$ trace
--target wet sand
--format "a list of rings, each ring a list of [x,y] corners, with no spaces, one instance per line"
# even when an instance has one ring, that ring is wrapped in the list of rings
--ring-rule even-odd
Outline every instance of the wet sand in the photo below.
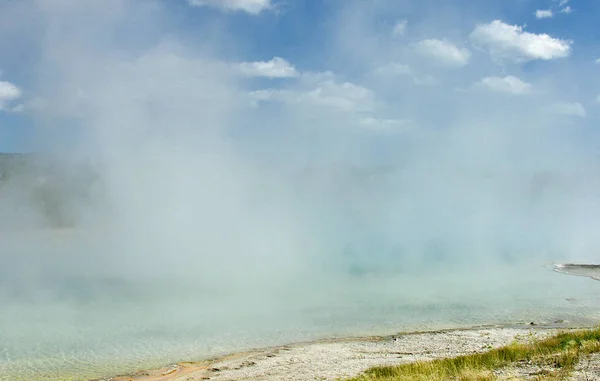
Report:
[[[549,324],[539,325],[530,323],[511,326],[492,326],[440,331],[409,333],[395,335],[320,341],[283,346],[240,353],[202,362],[189,362],[174,364],[160,369],[137,372],[133,374],[102,379],[104,381],[153,381],[246,380],[254,381],[281,380],[305,381],[312,380],[336,380],[356,376],[374,366],[395,365],[408,362],[429,360],[482,352],[518,341],[525,342],[551,335],[561,330],[570,329],[570,322],[558,321]],[[592,366],[600,367],[600,358],[592,358],[586,364],[588,370]],[[512,370],[502,370],[512,378],[516,373],[528,371],[522,369]]]

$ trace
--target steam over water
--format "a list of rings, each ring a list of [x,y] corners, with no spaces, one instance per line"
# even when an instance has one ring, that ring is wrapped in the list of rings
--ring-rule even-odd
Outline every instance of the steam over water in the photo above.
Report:
[[[480,70],[460,69],[472,57],[461,48],[449,49],[455,67],[441,69],[422,59],[417,47],[447,46],[445,42],[380,46],[392,33],[365,39],[368,31],[348,29],[377,25],[386,8],[366,13],[363,7],[378,7],[386,2],[332,1],[338,7],[309,40],[311,57],[297,56],[296,63],[267,75],[260,70],[284,63],[281,58],[265,64],[276,54],[238,29],[237,21],[258,33],[265,33],[253,14],[227,13],[222,5],[242,2],[134,0],[27,0],[0,2],[0,51],[10,48],[19,63],[2,70],[2,81],[21,69],[21,115],[32,156],[0,167],[0,381],[88,379],[252,348],[318,338],[495,323],[567,320],[574,324],[598,322],[599,283],[583,278],[562,276],[545,266],[555,263],[593,263],[599,251],[600,182],[595,135],[568,116],[549,113],[548,107],[569,91],[536,91],[525,97],[471,90],[475,74],[500,72],[497,60],[473,55],[473,61],[486,59]],[[403,61],[412,66],[408,82],[381,81],[379,66]],[[414,31],[435,31],[453,22],[436,16],[428,27],[427,17]],[[306,24],[272,21],[287,14],[269,8],[265,26]],[[557,78],[540,72],[541,86]],[[468,29],[451,26],[448,36]],[[502,75],[515,68],[502,65]]]
[[[16,232],[11,239],[3,239],[3,247],[11,247],[11,253],[2,257],[2,313],[0,317],[0,380],[21,380],[89,379],[160,366],[178,361],[197,360],[236,351],[319,338],[390,333],[409,330],[467,326],[479,324],[569,321],[572,325],[597,323],[600,298],[593,282],[585,278],[561,276],[535,260],[499,261],[495,262],[453,261],[454,252],[446,262],[429,260],[422,266],[410,265],[379,246],[377,251],[348,255],[351,245],[329,255],[327,261],[313,261],[313,269],[281,277],[265,268],[270,263],[258,261],[239,269],[234,262],[227,262],[225,268],[216,269],[211,263],[178,258],[176,253],[162,257],[156,264],[128,263],[120,252],[110,253],[115,245],[106,231],[56,231]]]
[[[204,288],[194,283],[152,279],[134,284],[125,279],[96,279],[83,273],[49,282],[34,293],[17,293],[3,297],[0,331],[2,354],[0,365],[1,380],[24,380],[87,379],[165,365],[177,361],[201,359],[234,351],[325,337],[390,333],[406,330],[441,328],[493,323],[567,320],[576,325],[597,322],[599,296],[583,279],[562,277],[545,268],[529,264],[520,266],[463,270],[441,268],[419,274],[397,272],[365,275],[331,274],[327,280],[315,278],[297,282],[297,286],[273,284],[271,289],[248,291]]]

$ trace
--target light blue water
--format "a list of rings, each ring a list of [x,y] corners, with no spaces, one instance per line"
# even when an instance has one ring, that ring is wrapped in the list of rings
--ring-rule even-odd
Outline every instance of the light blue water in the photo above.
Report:
[[[508,323],[567,319],[573,322],[593,322],[600,318],[600,283],[586,279],[558,274],[538,265],[484,266],[431,271],[413,275],[385,272],[359,275],[341,274],[336,277],[306,279],[293,287],[279,288],[274,285],[269,295],[234,291],[202,290],[191,284],[172,284],[177,282],[120,283],[116,288],[91,288],[85,290],[85,282],[79,284],[80,293],[66,292],[77,287],[77,282],[27,293],[5,293],[0,315],[0,380],[83,380],[160,366],[178,361],[195,360],[246,349],[328,337],[392,333],[407,330],[468,326],[493,323]]]

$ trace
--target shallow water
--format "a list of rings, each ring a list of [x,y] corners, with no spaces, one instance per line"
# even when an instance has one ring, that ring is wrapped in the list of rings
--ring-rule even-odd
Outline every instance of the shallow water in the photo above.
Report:
[[[39,380],[84,380],[161,366],[178,361],[198,360],[235,351],[329,337],[394,333],[400,331],[470,326],[479,324],[545,322],[566,319],[572,324],[594,324],[600,320],[600,284],[586,278],[564,276],[536,263],[513,265],[470,264],[465,266],[439,267],[420,271],[374,270],[358,274],[354,271],[301,277],[290,282],[259,287],[207,288],[205,284],[187,278],[125,277],[107,278],[100,272],[81,273],[82,267],[74,266],[61,274],[49,264],[43,268],[56,276],[49,277],[33,272],[29,281],[21,279],[28,262],[19,263],[14,257],[10,263],[20,278],[1,282],[0,337],[0,381]],[[54,261],[65,267],[73,258],[55,253]],[[32,278],[45,280],[29,287]]]
[[[413,298],[405,283],[400,284],[392,279],[363,280],[347,286],[347,292],[312,302],[293,306],[250,309],[219,311],[219,305],[213,311],[210,304],[203,301],[202,295],[193,293],[139,300],[92,300],[85,302],[68,301],[49,303],[32,302],[28,303],[11,302],[3,305],[0,323],[0,372],[2,380],[65,379],[82,379],[105,376],[185,360],[196,360],[233,351],[325,337],[385,333],[397,331],[520,321],[550,321],[558,319],[598,318],[599,295],[596,289],[578,278],[562,277],[543,268],[530,268],[522,273],[525,277],[516,283],[503,285],[493,291],[483,285],[465,301],[460,295],[442,291],[445,282],[434,283],[428,295]],[[376,293],[360,292],[361,284],[365,289],[379,289]]]

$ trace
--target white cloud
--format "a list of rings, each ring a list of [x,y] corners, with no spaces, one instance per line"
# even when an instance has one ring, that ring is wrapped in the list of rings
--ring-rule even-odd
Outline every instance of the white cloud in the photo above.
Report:
[[[13,107],[9,110],[10,112],[19,113],[24,111],[25,109],[25,108],[24,104],[19,104]]]
[[[268,100],[272,98],[275,91],[276,90],[270,89],[263,89],[261,90],[254,91],[250,93],[249,94],[251,99],[255,100],[256,101],[261,101]]]
[[[374,118],[376,117],[367,117],[360,119],[359,124],[363,126],[372,130],[383,132],[389,132],[406,131],[412,129],[414,126],[414,122],[410,120],[404,119]]]
[[[270,89],[263,89],[261,90],[253,91],[247,94],[251,105],[254,109],[258,106],[260,102],[268,101],[273,99],[277,91],[278,90]]]
[[[295,67],[286,60],[279,57],[274,57],[272,60],[268,61],[246,62],[239,64],[239,69],[241,73],[247,76],[254,77],[281,78],[297,77],[299,74]]]
[[[572,13],[572,8],[569,6],[567,6],[559,11],[562,13],[568,14]]]
[[[555,113],[570,116],[582,117],[586,117],[586,111],[584,107],[578,102],[570,103],[562,102],[555,103],[548,108],[549,111]]]
[[[18,99],[22,96],[22,91],[15,85],[9,82],[4,81],[0,81],[0,110],[9,111],[14,111],[16,112],[22,109],[22,105],[12,106],[11,107],[11,103]]]
[[[0,81],[0,99],[4,101],[9,101],[17,99],[21,97],[22,93],[20,89],[15,85],[9,82],[4,81]]]
[[[568,4],[570,0],[559,0],[559,2],[558,6],[561,7],[567,4],[567,2]]]
[[[596,59],[595,62],[594,60],[595,64],[599,64],[600,66],[600,58]]]
[[[417,49],[418,53],[433,60],[437,63],[451,67],[460,67],[466,65],[469,61],[471,55],[470,51],[464,48],[460,48],[448,41],[435,39],[428,39],[420,41],[417,45]]]
[[[313,89],[300,95],[298,99],[301,101],[318,104],[330,108],[342,111],[368,111],[373,108],[374,100],[374,95],[370,90],[355,84],[348,82],[338,83],[332,80],[327,80],[320,83]]]
[[[323,72],[319,73],[306,73],[301,76],[298,82],[295,86],[281,89],[266,89],[250,92],[249,97],[254,104],[263,101],[273,101],[285,103],[293,107],[299,106],[324,110],[331,112],[343,112],[344,114],[357,112],[360,113],[367,113],[373,111],[375,107],[375,94],[370,90],[355,83],[339,81],[333,73],[329,72]]]
[[[567,57],[570,55],[572,41],[554,38],[546,34],[536,34],[523,31],[523,27],[515,25],[506,24],[499,20],[495,20],[488,24],[481,24],[477,25],[469,37],[474,44],[488,50],[491,55],[494,59],[502,59],[511,60],[515,62],[525,62],[533,60],[548,60]]]
[[[413,80],[416,85],[425,86],[431,86],[438,85],[440,82],[434,77],[430,75],[426,75],[421,77],[417,76],[413,77]]]
[[[207,6],[229,11],[244,11],[250,14],[256,15],[265,10],[272,8],[271,0],[187,0],[188,3],[193,6]]]
[[[396,23],[392,31],[392,36],[403,36],[405,33],[407,25],[407,20],[401,20]]]
[[[596,103],[600,104],[600,94],[596,97],[595,102]]]
[[[512,76],[507,76],[505,77],[487,77],[482,79],[474,84],[474,88],[480,88],[495,92],[508,93],[518,95],[522,95],[531,93],[532,89],[532,85],[529,83],[523,81],[516,77]]]
[[[553,17],[553,11],[550,9],[546,10],[536,10],[535,15],[536,18],[541,19],[545,18],[549,18]]]
[[[371,74],[384,80],[389,80],[394,77],[400,77],[411,78],[416,85],[423,86],[429,86],[436,85],[440,82],[436,78],[430,75],[421,75],[414,73],[409,65],[396,62],[392,62],[378,67],[373,70]]]
[[[373,70],[373,74],[380,76],[401,76],[410,75],[412,72],[411,68],[408,65],[396,62],[392,62],[385,65],[380,66]]]

